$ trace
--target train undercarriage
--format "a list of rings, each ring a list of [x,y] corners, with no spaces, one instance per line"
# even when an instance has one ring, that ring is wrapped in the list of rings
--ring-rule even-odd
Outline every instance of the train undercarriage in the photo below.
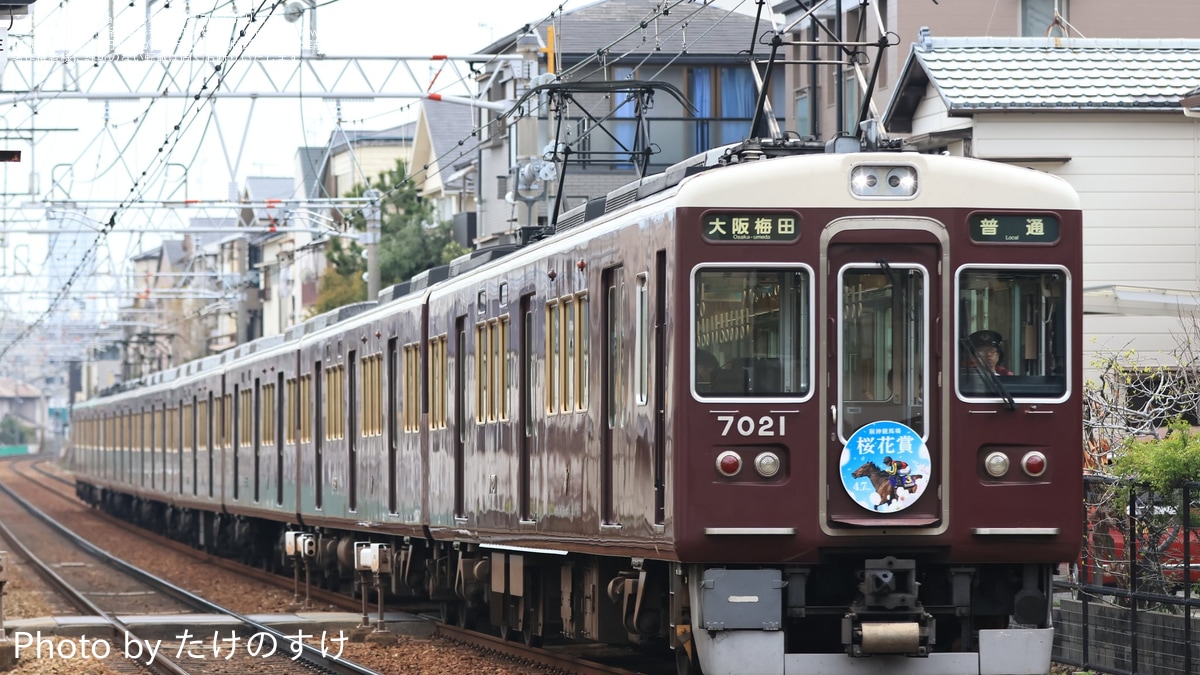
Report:
[[[832,557],[818,565],[742,566],[689,565],[650,559],[567,554],[546,550],[508,548],[419,537],[394,537],[328,528],[300,528],[279,522],[175,507],[80,484],[79,497],[113,515],[198,548],[290,576],[299,565],[316,586],[357,595],[382,588],[385,602],[399,609],[409,602],[440,608],[445,621],[464,627],[490,628],[508,639],[536,646],[546,638],[592,641],[661,651],[673,648],[677,673],[800,673],[804,672],[1047,673],[1053,631],[1050,627],[1051,565],[1042,564],[948,564],[913,552],[878,558]]]

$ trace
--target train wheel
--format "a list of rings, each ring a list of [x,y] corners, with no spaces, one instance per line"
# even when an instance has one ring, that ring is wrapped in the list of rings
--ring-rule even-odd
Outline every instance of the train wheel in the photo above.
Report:
[[[526,646],[533,647],[541,647],[543,644],[543,636],[534,633],[534,630],[531,622],[528,622],[522,631],[522,641]]]
[[[464,604],[459,606],[456,621],[456,625],[460,628],[466,630],[473,630],[476,626],[476,622],[470,608]]]
[[[442,619],[445,623],[453,625],[465,630],[471,630],[475,628],[475,623],[471,609],[463,602],[446,601],[442,603],[441,607],[442,611]]]

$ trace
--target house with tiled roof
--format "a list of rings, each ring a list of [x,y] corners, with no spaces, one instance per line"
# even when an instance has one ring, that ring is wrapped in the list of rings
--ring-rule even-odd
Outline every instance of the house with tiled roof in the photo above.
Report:
[[[293,177],[253,176],[246,178],[241,199],[248,204],[241,209],[238,222],[241,227],[253,228],[246,238],[248,253],[248,275],[258,283],[247,284],[238,312],[239,343],[268,335],[278,334],[306,318],[298,300],[300,294],[291,273],[291,263],[295,250],[313,239],[312,233],[285,227],[295,208],[285,202],[296,199],[302,188]]]
[[[1084,208],[1084,275],[1085,347],[1102,351],[1133,348],[1144,354],[1167,354],[1177,345],[1180,313],[1195,310],[1200,293],[1200,148],[1200,119],[1185,114],[1184,100],[1200,85],[1200,40],[1007,38],[939,38],[924,30],[910,51],[881,121],[890,134],[905,136],[912,149],[981,158],[1043,170],[1063,177],[1080,193]]]
[[[479,106],[476,111],[481,143],[479,175],[479,247],[513,242],[523,229],[545,225],[562,186],[559,213],[603,196],[641,175],[640,159],[646,159],[645,173],[652,174],[697,153],[748,137],[756,102],[755,79],[744,53],[754,43],[756,17],[703,3],[678,3],[667,7],[659,0],[601,0],[543,21],[544,16],[513,17],[530,21],[478,52],[486,54],[524,54],[525,61],[497,60],[479,65],[477,83],[482,99],[495,104],[513,104],[541,83],[563,87],[613,80],[638,85],[655,82],[651,102],[644,101],[644,124],[639,124],[637,93],[609,90],[574,94],[550,106],[540,105],[537,96],[527,106],[535,115],[511,115],[496,107]],[[553,138],[568,158],[561,176],[547,172],[541,164]],[[783,79],[772,92],[777,117],[783,117]],[[562,125],[548,108],[563,112]]]
[[[333,131],[325,148],[319,171],[322,193],[314,196],[335,198],[345,196],[353,190],[356,185],[364,185],[376,179],[380,173],[393,169],[397,159],[410,163],[416,127],[416,122],[407,122],[400,125],[384,129],[367,130],[347,129],[340,126]]]
[[[474,236],[475,193],[479,141],[474,132],[475,117],[472,108],[458,104],[424,99],[420,104],[413,140],[410,171],[422,197],[432,204],[438,221],[454,221],[459,242],[468,248]]]
[[[1152,0],[1136,4],[1115,0],[956,0],[952,2],[888,0],[837,3],[830,0],[774,0],[772,6],[789,41],[785,53],[793,62],[782,69],[787,81],[787,130],[828,140],[839,131],[852,131],[863,101],[863,87],[879,65],[871,102],[879,114],[893,97],[913,42],[918,40],[922,27],[931,27],[933,34],[944,36],[980,36],[987,40],[1007,37],[1030,38],[1061,38],[1086,36],[1090,38],[1152,39],[1194,36],[1200,17],[1200,3],[1177,0]],[[836,38],[840,10],[841,35],[845,40],[860,43],[842,52],[840,72],[831,66],[837,55],[828,45]],[[853,61],[863,66],[863,78],[850,66]],[[878,49],[881,38],[886,38],[887,48]]]
[[[131,282],[134,293],[132,300],[120,309],[124,333],[125,352],[122,378],[137,377],[169,365],[183,356],[174,332],[156,331],[149,327],[157,325],[173,325],[183,314],[183,302],[179,288],[186,274],[193,251],[191,239],[163,240],[159,246],[137,254],[130,258],[133,271]]]
[[[0,378],[0,419],[11,416],[22,426],[36,430],[40,440],[43,436],[47,419],[47,402],[41,391],[23,382],[7,378]]]

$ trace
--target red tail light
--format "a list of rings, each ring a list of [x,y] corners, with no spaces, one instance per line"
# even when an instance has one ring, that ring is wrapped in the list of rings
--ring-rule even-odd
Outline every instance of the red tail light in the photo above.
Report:
[[[1047,467],[1046,457],[1041,452],[1033,451],[1026,453],[1022,459],[1021,464],[1022,468],[1026,474],[1032,477],[1039,477],[1044,473]]]
[[[742,461],[739,455],[732,451],[724,451],[717,457],[716,466],[718,472],[727,477],[731,477],[737,475],[740,471],[742,467]]]

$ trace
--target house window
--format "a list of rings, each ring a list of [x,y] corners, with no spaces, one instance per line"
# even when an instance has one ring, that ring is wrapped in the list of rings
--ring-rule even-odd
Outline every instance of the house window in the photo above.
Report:
[[[810,108],[811,103],[808,88],[798,91],[795,97],[794,111],[795,119],[795,129],[801,136],[812,135]]]
[[[517,168],[520,164],[520,156],[518,150],[518,144],[517,125],[511,125],[508,129],[508,135],[507,139],[508,149],[508,160],[510,170]]]
[[[1068,0],[1023,0],[1021,6],[1021,35],[1028,37],[1065,36],[1065,27],[1061,24],[1055,22],[1056,12],[1064,20],[1068,19]]]
[[[637,118],[638,108],[635,98],[628,92],[616,92],[613,97],[614,110],[613,115],[614,120],[609,124],[613,129],[613,134],[618,144],[614,149],[619,158],[623,153],[628,152],[631,161],[637,158],[632,153],[637,150]],[[636,69],[627,67],[613,67],[613,79],[621,81],[635,81],[637,77]],[[633,164],[621,163],[617,168],[632,168]]]
[[[858,131],[857,126],[860,112],[861,96],[856,71],[852,68],[847,68],[843,74],[843,123],[842,127],[849,135],[855,135]]]
[[[748,65],[722,67],[700,67],[689,69],[686,80],[687,94],[694,107],[697,120],[695,131],[696,152],[702,152],[712,147],[743,140],[751,133],[750,124],[754,116],[758,98],[758,93],[753,74]],[[782,71],[777,68],[770,84],[769,98],[772,112],[782,125],[785,117],[786,105],[785,83]]]

